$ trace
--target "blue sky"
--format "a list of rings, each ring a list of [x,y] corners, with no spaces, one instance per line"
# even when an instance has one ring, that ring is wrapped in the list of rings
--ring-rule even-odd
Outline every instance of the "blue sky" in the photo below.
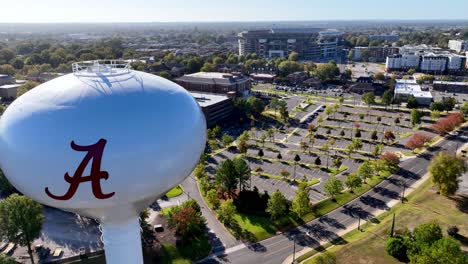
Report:
[[[216,0],[72,0],[0,0],[1,11],[0,22],[143,22],[228,21],[319,20],[352,20],[375,19],[468,19],[468,0],[344,0]]]

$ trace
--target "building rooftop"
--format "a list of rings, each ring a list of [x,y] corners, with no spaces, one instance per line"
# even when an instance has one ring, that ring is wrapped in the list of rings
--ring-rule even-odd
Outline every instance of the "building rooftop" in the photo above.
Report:
[[[8,84],[0,86],[0,89],[8,89],[17,88],[21,86],[21,84]]]
[[[196,100],[201,107],[205,107],[230,99],[225,95],[213,94],[205,93],[190,92],[191,94]]]
[[[264,77],[271,78],[276,76],[276,74],[260,73],[253,73],[249,75],[251,76],[260,77]]]
[[[432,94],[428,91],[423,91],[421,85],[420,85],[414,80],[410,80],[398,79],[397,81],[396,79],[395,90],[395,94],[410,94],[416,97],[421,97],[432,98]]]
[[[446,81],[436,81],[432,82],[435,84],[450,85],[457,85],[468,86],[468,82],[462,82]]]
[[[231,74],[227,73],[211,72],[197,72],[199,73],[188,74],[178,78],[176,80],[196,83],[211,84],[223,84],[228,85],[239,82],[247,81],[249,77],[243,76],[238,76]]]

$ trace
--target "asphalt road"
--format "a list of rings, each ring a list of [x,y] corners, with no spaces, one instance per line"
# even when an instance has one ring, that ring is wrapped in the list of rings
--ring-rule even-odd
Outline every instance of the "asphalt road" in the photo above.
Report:
[[[359,220],[364,221],[369,221],[374,218],[377,211],[389,209],[387,204],[396,200],[400,200],[404,189],[411,185],[422,177],[427,172],[427,168],[433,155],[437,154],[440,151],[455,153],[456,149],[468,141],[468,128],[463,128],[462,133],[465,137],[457,136],[449,136],[438,144],[428,149],[428,151],[412,159],[407,160],[401,163],[401,168],[398,173],[391,176],[360,197],[320,218],[314,220],[300,227],[291,230],[285,233],[254,244],[239,245],[233,248],[229,248],[223,253],[218,253],[218,256],[213,255],[200,263],[237,263],[241,264],[254,263],[258,264],[263,263],[282,263],[285,258],[292,254],[293,250],[293,240],[296,239],[296,252],[301,250],[304,246],[312,247],[317,246],[328,241],[339,241],[341,239],[337,234],[340,230],[344,230],[349,226],[355,226]]]

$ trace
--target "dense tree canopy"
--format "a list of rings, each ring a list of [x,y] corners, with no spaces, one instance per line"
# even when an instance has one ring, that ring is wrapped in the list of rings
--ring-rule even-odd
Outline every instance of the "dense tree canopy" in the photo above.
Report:
[[[437,185],[439,190],[441,194],[446,195],[453,195],[458,190],[459,184],[459,179],[462,175],[467,169],[466,163],[463,159],[447,153],[441,152],[436,156],[432,159],[428,169],[432,177],[432,181]]]

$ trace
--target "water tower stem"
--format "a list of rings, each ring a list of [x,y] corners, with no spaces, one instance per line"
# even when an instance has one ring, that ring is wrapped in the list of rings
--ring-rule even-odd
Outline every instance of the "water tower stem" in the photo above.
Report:
[[[143,260],[141,239],[139,218],[136,217],[123,222],[102,223],[103,237],[105,250],[106,262],[108,264],[143,264]]]

